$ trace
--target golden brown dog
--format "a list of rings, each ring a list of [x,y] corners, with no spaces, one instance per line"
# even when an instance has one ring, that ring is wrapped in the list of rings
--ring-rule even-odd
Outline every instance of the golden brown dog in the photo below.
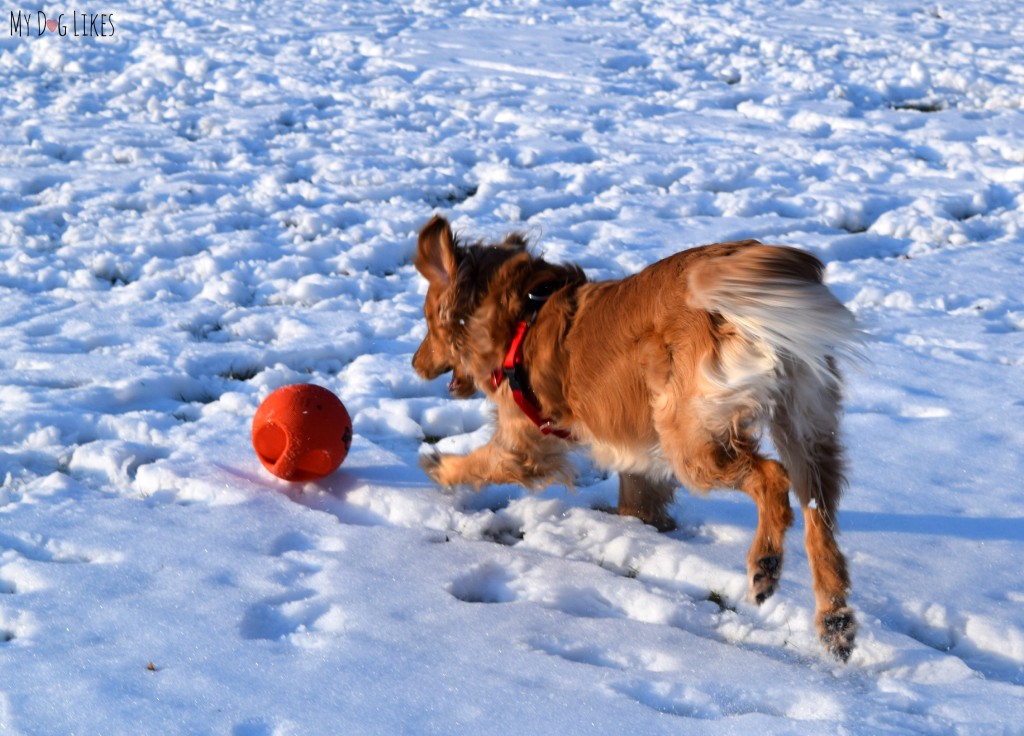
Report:
[[[497,429],[489,443],[465,456],[425,456],[423,465],[434,480],[444,486],[516,483],[529,487],[573,480],[566,456],[574,441],[588,444],[598,465],[620,472],[619,513],[634,515],[662,529],[673,526],[666,510],[677,482],[699,492],[722,487],[742,490],[757,502],[759,524],[747,558],[750,600],[760,604],[775,591],[782,568],[784,534],[794,519],[788,498],[791,484],[802,507],[815,596],[817,630],[827,651],[845,662],[852,649],[857,623],[846,601],[850,585],[845,560],[834,539],[837,506],[845,483],[842,445],[838,439],[841,387],[835,356],[853,354],[859,335],[852,316],[822,283],[822,264],[806,251],[748,241],[716,244],[680,252],[622,280],[590,283],[578,267],[551,264],[530,254],[523,236],[513,234],[497,245],[459,245],[447,221],[435,216],[420,232],[415,265],[429,283],[424,310],[429,331],[412,359],[416,371],[427,380],[452,371],[451,393],[464,398],[481,388],[497,405]],[[769,427],[783,464],[759,454],[759,431]]]

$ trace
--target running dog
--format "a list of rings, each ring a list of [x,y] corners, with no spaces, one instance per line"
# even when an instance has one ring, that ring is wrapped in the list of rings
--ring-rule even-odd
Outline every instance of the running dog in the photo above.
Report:
[[[619,513],[633,515],[663,530],[674,526],[666,510],[679,483],[696,492],[728,487],[748,493],[758,505],[758,524],[747,562],[750,601],[760,604],[775,592],[782,568],[784,536],[794,517],[788,497],[791,486],[801,505],[816,602],[816,629],[827,652],[845,662],[853,649],[857,623],[847,601],[850,585],[846,562],[835,540],[837,506],[845,486],[843,450],[839,437],[842,382],[836,358],[856,356],[860,335],[851,314],[822,283],[823,265],[812,255],[798,249],[746,241],[714,244],[680,252],[620,281],[590,282],[577,266],[553,264],[531,254],[524,236],[513,233],[497,244],[460,244],[446,220],[437,215],[420,231],[414,265],[429,283],[424,307],[428,333],[413,357],[413,367],[426,380],[451,372],[450,393],[465,398],[481,390],[497,404],[497,428],[489,443],[465,456],[438,454],[423,456],[424,469],[442,487],[513,483],[532,488],[573,481],[567,454],[575,442],[588,446],[597,464],[620,474]],[[782,463],[759,452],[759,433],[768,428]]]

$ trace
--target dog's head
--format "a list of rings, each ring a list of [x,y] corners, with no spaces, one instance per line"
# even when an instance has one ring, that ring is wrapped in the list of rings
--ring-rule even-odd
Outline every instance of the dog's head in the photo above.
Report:
[[[473,293],[480,288],[467,262],[473,260],[468,249],[461,248],[449,224],[443,217],[436,216],[420,230],[420,238],[416,248],[416,267],[427,281],[427,297],[422,308],[427,321],[427,335],[413,357],[413,366],[418,374],[429,381],[452,371],[449,391],[458,398],[467,398],[476,393],[477,386],[469,369],[464,337]]]
[[[478,374],[486,375],[496,360],[490,352],[505,350],[505,339],[492,334],[493,328],[481,314],[494,315],[496,309],[506,311],[517,309],[509,303],[518,297],[519,289],[506,281],[516,281],[533,268],[534,259],[528,254],[526,238],[514,232],[497,244],[476,243],[461,247],[444,217],[436,216],[420,231],[414,265],[429,283],[424,308],[428,332],[413,358],[413,367],[423,377],[430,380],[450,371],[453,375],[448,389],[455,397],[468,398],[476,392],[478,383],[470,366],[476,365]],[[480,309],[485,304],[490,304],[490,309]]]
[[[512,232],[499,242],[490,244],[479,242],[464,246],[459,244],[446,219],[436,216],[420,231],[414,265],[429,283],[424,308],[428,332],[414,355],[412,363],[418,374],[430,381],[447,372],[453,373],[448,390],[457,398],[469,398],[480,388],[489,391],[491,374],[504,358],[517,320],[521,319],[526,295],[536,288],[553,283],[564,286],[581,284],[587,279],[579,267],[554,265],[530,254],[527,239],[522,233]]]
[[[457,369],[459,362],[456,352],[456,338],[457,320],[465,318],[454,316],[456,280],[458,265],[458,247],[448,222],[437,215],[420,231],[414,265],[429,283],[424,309],[428,332],[413,357],[413,366],[419,375],[430,380],[450,371],[454,373],[448,388],[452,394],[461,397],[471,396],[475,391],[475,383],[469,375]]]

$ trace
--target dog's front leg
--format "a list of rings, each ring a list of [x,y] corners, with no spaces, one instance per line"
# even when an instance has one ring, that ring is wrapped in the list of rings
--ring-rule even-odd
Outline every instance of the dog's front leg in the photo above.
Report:
[[[618,514],[634,516],[662,532],[676,530],[676,523],[669,514],[667,508],[673,499],[676,486],[674,481],[653,480],[643,475],[632,473],[619,473],[619,491]]]
[[[517,484],[534,490],[556,482],[572,485],[573,479],[571,464],[566,460],[566,444],[564,440],[551,436],[546,436],[519,412],[503,412],[499,408],[497,429],[493,438],[485,445],[464,456],[438,453],[421,456],[421,466],[434,481],[444,487],[467,486],[477,489],[489,484]]]
[[[445,487],[469,486],[477,490],[485,485],[520,481],[509,479],[515,465],[514,456],[492,442],[464,456],[438,453],[434,453],[421,456],[420,464],[431,479],[439,485]]]

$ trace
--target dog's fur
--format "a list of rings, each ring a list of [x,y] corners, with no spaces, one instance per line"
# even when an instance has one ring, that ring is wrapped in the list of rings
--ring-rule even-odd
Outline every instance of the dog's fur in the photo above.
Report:
[[[673,526],[667,511],[677,481],[698,492],[721,487],[743,490],[758,503],[758,526],[747,560],[750,599],[759,604],[775,591],[782,568],[784,534],[793,521],[788,494],[791,484],[803,511],[815,595],[817,630],[827,650],[845,662],[852,649],[857,624],[846,600],[850,585],[845,560],[835,541],[837,504],[845,484],[842,447],[838,438],[841,384],[835,356],[853,354],[859,335],[851,315],[822,283],[823,264],[805,251],[747,241],[710,245],[677,253],[624,280],[590,283],[578,267],[548,263],[530,254],[523,236],[514,233],[497,245],[459,245],[446,220],[435,216],[420,232],[415,265],[429,283],[424,310],[429,332],[413,358],[414,369],[427,380],[452,371],[451,393],[464,398],[482,389],[497,405],[497,429],[489,443],[465,456],[435,455],[423,458],[428,474],[443,486],[517,483],[529,487],[572,481],[568,441],[542,433],[514,402],[507,382],[493,388],[491,372],[501,365],[530,290],[549,283],[557,289],[543,305],[525,339],[523,353],[530,387],[544,415],[590,447],[597,463],[620,473],[619,513],[634,515],[662,529]],[[769,428],[784,465],[759,453],[759,430]]]

